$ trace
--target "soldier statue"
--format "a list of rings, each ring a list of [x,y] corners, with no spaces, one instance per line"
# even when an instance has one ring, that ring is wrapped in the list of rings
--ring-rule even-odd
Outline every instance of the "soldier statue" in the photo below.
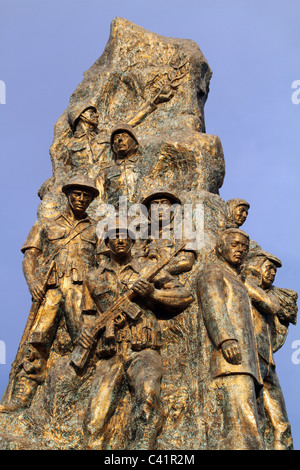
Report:
[[[177,234],[175,224],[176,226],[175,213],[177,207],[181,210],[181,200],[174,194],[162,189],[158,189],[151,192],[142,200],[142,204],[146,207],[148,215],[147,236],[146,241],[144,248],[149,257],[159,258],[171,253],[177,247],[183,242],[182,235],[182,226]],[[191,271],[197,257],[197,251],[192,241],[186,240],[186,244],[184,247],[166,268],[170,274],[177,275],[181,273]],[[182,225],[181,218],[179,223]]]
[[[277,290],[272,287],[274,282],[277,270],[282,264],[280,260],[273,255],[260,249],[256,250],[249,254],[243,268],[246,279],[245,283],[252,302],[252,307],[257,346],[259,358],[260,372],[262,378],[263,384],[260,394],[260,410],[262,417],[263,429],[268,428],[265,421],[266,417],[272,428],[273,434],[273,440],[271,448],[275,450],[289,450],[293,448],[291,428],[288,418],[284,399],[276,371],[273,353],[275,349],[274,345],[276,341],[276,326],[285,315],[280,302],[276,294]],[[260,301],[263,297],[264,302]]]
[[[68,111],[68,120],[72,130],[73,136],[67,146],[67,155],[65,159],[65,164],[68,164],[78,172],[80,170],[84,171],[85,165],[93,164],[97,159],[97,150],[96,146],[97,142],[98,126],[98,118],[99,120],[98,112],[95,106],[84,103],[80,103]]]
[[[242,199],[236,198],[235,199],[231,199],[226,202],[227,222],[227,228],[238,228],[243,225],[247,218],[250,205],[247,201]]]
[[[124,382],[128,384],[132,399],[130,416],[131,448],[137,450],[152,449],[157,435],[162,425],[163,413],[160,395],[160,391],[163,369],[160,353],[161,343],[159,316],[175,315],[188,307],[193,300],[192,294],[182,284],[163,269],[149,282],[148,272],[157,268],[157,261],[144,258],[132,258],[132,246],[134,242],[134,235],[119,222],[117,228],[111,228],[108,232],[106,240],[110,255],[105,264],[88,274],[84,283],[82,310],[85,319],[82,333],[78,343],[85,348],[91,347],[93,340],[95,319],[100,318],[124,293],[131,289],[133,293],[133,299],[123,303],[117,316],[107,321],[104,332],[97,340],[95,353],[98,359],[85,420],[84,431],[87,449],[105,449],[108,444],[107,436],[109,421],[116,409]]]
[[[133,203],[136,192],[136,187],[139,177],[139,166],[136,164],[139,157],[138,149],[139,145],[138,137],[134,130],[129,124],[124,123],[120,123],[112,129],[110,139],[110,144],[113,157],[113,161],[106,170],[104,176],[104,191],[107,196],[107,202],[116,206],[119,201],[119,197],[123,196],[127,197],[129,203]]]
[[[216,419],[209,437],[209,448],[216,450],[228,449],[237,450],[264,450],[264,444],[263,437],[260,431],[256,398],[257,391],[261,385],[254,329],[252,319],[251,306],[247,290],[239,274],[240,268],[248,252],[249,246],[249,237],[241,229],[226,229],[219,237],[216,246],[216,260],[204,263],[197,274],[197,294],[199,302],[199,311],[205,326],[202,341],[202,347],[207,353],[206,360],[210,360],[210,383],[217,395],[217,408]],[[209,416],[208,420],[212,421],[214,416]]]

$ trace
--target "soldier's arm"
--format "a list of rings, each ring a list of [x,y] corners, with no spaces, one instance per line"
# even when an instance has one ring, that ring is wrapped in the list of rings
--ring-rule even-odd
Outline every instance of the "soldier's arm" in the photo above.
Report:
[[[82,291],[81,310],[83,315],[88,316],[92,316],[97,314],[97,308],[96,306],[93,298],[91,292],[89,279],[88,278],[83,281]]]
[[[168,272],[173,275],[176,275],[181,273],[190,271],[192,268],[195,261],[195,253],[188,251],[182,251],[171,261],[167,267]]]
[[[217,348],[220,348],[225,341],[237,340],[235,330],[230,320],[226,306],[225,287],[224,277],[222,271],[216,263],[211,263],[211,265],[199,271],[196,288],[200,311],[202,314],[206,328],[213,342]]]
[[[192,303],[194,299],[191,293],[183,284],[167,275],[164,280],[160,279],[159,283],[151,282],[144,280],[137,281],[132,288],[136,294],[145,298],[149,307],[153,309],[156,307],[162,307],[169,313],[178,313],[188,307]]]
[[[22,265],[25,278],[29,288],[29,290],[32,296],[33,300],[37,301],[41,301],[44,296],[44,289],[42,284],[39,280],[36,275],[40,262],[41,255],[41,251],[35,248],[30,248],[25,251]]]
[[[141,123],[146,117],[156,110],[158,105],[164,102],[168,101],[174,96],[174,92],[171,86],[166,85],[153,99],[146,103],[146,105],[131,118],[127,123],[133,127],[134,127]]]
[[[280,312],[280,303],[276,296],[272,292],[268,291],[268,293],[255,284],[248,279],[245,280],[245,285],[247,289],[249,296],[251,300],[259,310],[265,313],[276,315]]]

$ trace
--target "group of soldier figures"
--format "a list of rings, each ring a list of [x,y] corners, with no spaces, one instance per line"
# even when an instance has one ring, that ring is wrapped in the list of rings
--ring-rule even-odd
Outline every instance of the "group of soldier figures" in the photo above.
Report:
[[[271,422],[274,438],[273,449],[292,449],[292,437],[283,397],[276,373],[273,354],[284,342],[289,323],[295,323],[296,301],[288,291],[273,286],[277,268],[281,266],[280,260],[257,246],[249,250],[251,242],[247,234],[239,228],[247,218],[249,203],[236,199],[227,202],[227,227],[219,234],[213,257],[197,265],[197,251],[172,240],[163,239],[162,234],[168,224],[173,223],[164,213],[178,198],[169,192],[155,191],[145,201],[150,221],[156,218],[159,228],[157,236],[140,241],[119,221],[102,241],[97,236],[96,223],[86,212],[92,201],[99,196],[99,188],[88,175],[76,174],[61,188],[67,199],[66,209],[54,218],[41,218],[33,226],[22,248],[24,254],[23,269],[33,301],[33,316],[28,321],[11,374],[10,381],[0,406],[1,413],[14,413],[30,407],[39,386],[45,383],[47,372],[47,363],[62,314],[72,343],[67,359],[75,373],[82,374],[88,363],[93,360],[95,370],[84,425],[85,449],[103,449],[106,445],[106,427],[117,406],[120,388],[127,382],[131,397],[130,427],[132,449],[152,449],[162,425],[161,381],[164,373],[160,350],[162,346],[159,318],[173,318],[198,300],[201,346],[210,365],[211,381],[224,396],[218,412],[225,424],[224,434],[214,447],[229,449],[264,449],[264,422]],[[112,135],[111,145],[116,158],[115,166],[131,161],[138,142],[130,126],[121,126]],[[195,291],[185,284],[178,275],[192,270],[197,266]],[[109,190],[113,199],[122,187],[120,178],[114,183],[113,168],[109,168],[107,180],[118,187]],[[93,110],[87,110],[81,121],[93,128]]]

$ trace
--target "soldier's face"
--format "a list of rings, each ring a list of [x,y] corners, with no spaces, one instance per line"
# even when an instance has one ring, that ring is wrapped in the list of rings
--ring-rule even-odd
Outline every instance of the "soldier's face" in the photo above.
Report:
[[[118,233],[117,233],[115,238],[110,238],[108,242],[108,245],[112,253],[118,256],[123,256],[127,255],[130,251],[132,246],[132,239],[127,236],[126,238],[126,234]]]
[[[241,206],[237,206],[234,210],[234,217],[236,221],[239,225],[242,225],[245,221],[247,219],[248,213],[248,207],[244,205],[239,205]]]
[[[95,127],[98,125],[98,117],[99,119],[98,112],[93,108],[87,108],[81,115],[86,121]]]
[[[74,189],[70,191],[68,195],[68,199],[70,206],[74,213],[79,214],[84,214],[93,199],[93,195],[89,191],[81,189],[77,188],[79,189]]]
[[[235,233],[237,234],[228,234],[225,239],[223,248],[222,253],[223,258],[230,264],[233,266],[240,266],[243,262],[248,252],[249,246],[248,239],[241,234]]]
[[[262,264],[261,268],[262,286],[263,288],[267,288],[271,287],[275,279],[277,268],[274,263],[268,260],[267,260]]]
[[[117,157],[122,158],[128,157],[128,156],[132,154],[137,147],[137,144],[135,140],[126,132],[122,132],[116,134],[113,139],[113,150]]]

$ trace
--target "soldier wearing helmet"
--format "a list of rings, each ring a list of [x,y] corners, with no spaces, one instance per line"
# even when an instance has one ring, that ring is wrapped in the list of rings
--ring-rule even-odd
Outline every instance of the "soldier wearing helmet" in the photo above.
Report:
[[[174,249],[179,247],[183,243],[182,234],[182,227],[180,226],[176,236],[176,222],[182,224],[182,217],[177,221],[175,215],[176,210],[182,210],[181,201],[174,193],[170,192],[163,188],[159,188],[151,192],[142,200],[141,204],[145,206],[148,212],[148,237],[144,246],[145,250],[150,257],[162,258],[169,255]],[[177,275],[191,270],[197,257],[197,252],[194,248],[194,246],[190,241],[186,240],[186,245],[170,263],[167,268],[170,273]]]
[[[121,160],[130,158],[136,151],[139,145],[138,139],[136,133],[130,125],[126,123],[120,123],[113,128],[111,132],[110,142],[111,148],[115,156],[115,160]]]
[[[84,422],[84,431],[87,449],[106,449],[109,420],[117,406],[125,386],[130,389],[132,404],[129,420],[132,434],[132,448],[137,450],[152,449],[161,426],[163,414],[160,391],[163,368],[160,352],[161,344],[160,324],[157,317],[168,318],[182,311],[194,300],[188,289],[180,282],[163,269],[150,281],[146,280],[150,268],[156,267],[157,261],[146,258],[134,258],[131,254],[135,236],[120,221],[108,229],[106,241],[109,251],[106,262],[88,274],[84,282],[82,304],[84,323],[82,334],[79,339],[79,344],[86,348],[91,346],[90,339],[93,343],[93,323],[95,318],[109,309],[129,289],[135,293],[134,298],[120,305],[120,314],[106,325],[105,331],[98,340],[95,351],[97,364],[92,385],[90,400]]]
[[[25,342],[28,346],[27,350],[18,365],[18,376],[13,378],[15,382],[15,393],[8,405],[1,405],[0,411],[13,411],[30,405],[38,385],[44,381],[47,361],[50,349],[56,334],[61,312],[63,312],[68,332],[74,344],[80,330],[81,320],[81,307],[82,285],[85,274],[95,266],[95,256],[97,240],[95,222],[87,215],[86,211],[92,201],[99,193],[93,181],[82,175],[70,179],[62,188],[62,192],[66,195],[67,201],[66,209],[54,218],[44,218],[36,222],[32,228],[22,248],[24,255],[23,270],[34,303],[39,302],[40,306]],[[47,281],[45,286],[45,277]]]
[[[243,225],[247,218],[250,205],[247,201],[237,198],[228,200],[226,203],[227,221],[227,228],[238,228]]]
[[[65,150],[64,164],[70,168],[71,174],[85,174],[94,179],[98,188],[102,192],[101,167],[106,165],[108,161],[107,156],[105,151],[108,143],[98,136],[100,136],[98,127],[99,115],[96,107],[93,102],[85,101],[72,106],[68,111],[68,120],[72,133],[71,139],[67,142]]]
[[[135,202],[134,199],[136,192],[136,187],[140,177],[139,173],[140,169],[138,164],[139,152],[138,153],[139,142],[136,134],[132,127],[126,123],[120,123],[111,130],[110,144],[113,157],[113,163],[108,169],[105,174],[105,191],[107,195],[107,202],[116,206],[119,201],[119,197],[126,196],[129,203]]]
[[[287,314],[289,310],[287,300],[291,291],[284,292],[284,289],[278,289],[273,286],[277,270],[282,266],[280,259],[256,245],[249,253],[244,264],[243,272],[246,279],[245,283],[251,300],[255,334],[258,352],[260,373],[263,383],[259,398],[261,419],[265,422],[265,430],[273,435],[273,441],[272,450],[291,450],[293,446],[290,424],[288,418],[284,399],[276,371],[273,353],[280,347],[277,342],[285,340],[289,323]],[[284,302],[281,301],[283,293],[285,294]]]

